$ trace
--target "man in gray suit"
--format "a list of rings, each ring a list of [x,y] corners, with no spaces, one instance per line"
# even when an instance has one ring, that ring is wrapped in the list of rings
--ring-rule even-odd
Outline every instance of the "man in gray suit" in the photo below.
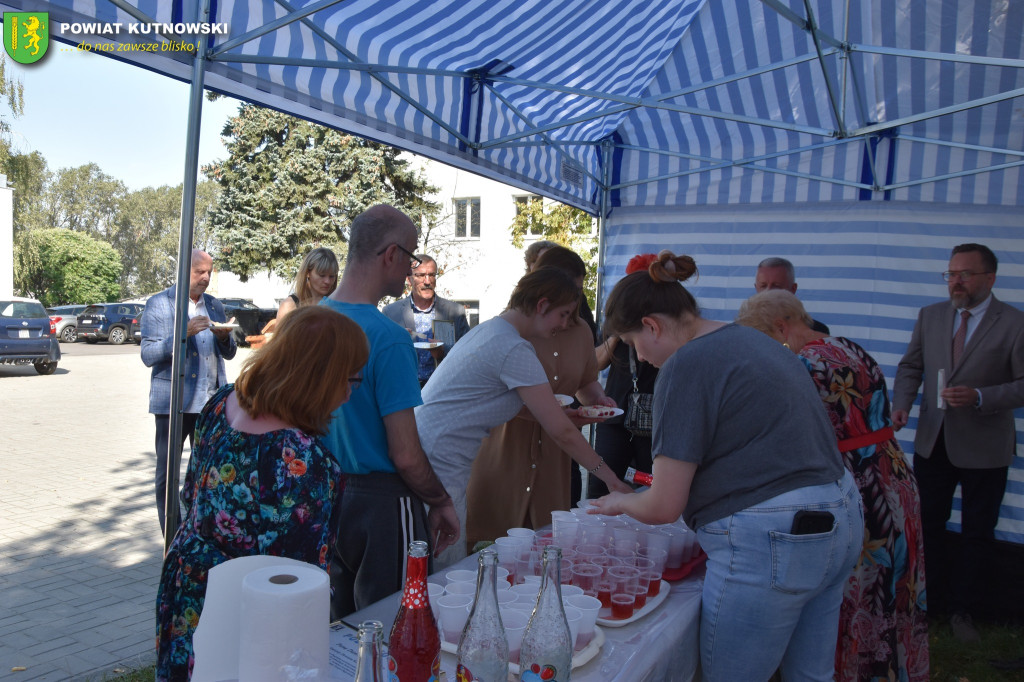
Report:
[[[407,279],[410,292],[409,296],[390,304],[382,310],[385,315],[411,332],[415,342],[434,342],[434,322],[444,320],[453,322],[454,328],[454,341],[458,341],[469,329],[464,306],[436,295],[437,265],[433,258],[424,254],[416,254],[421,264],[413,268]],[[450,350],[449,345],[429,349],[417,348],[418,364],[418,377],[421,388],[425,384],[439,363]]]
[[[892,419],[896,431],[907,424],[909,410],[923,382],[923,392],[914,445],[914,470],[920,491],[930,607],[937,597],[946,597],[954,635],[963,642],[980,639],[971,619],[970,608],[976,605],[1007,479],[1007,472],[1016,451],[1013,409],[1024,406],[1024,313],[998,300],[991,292],[996,279],[997,258],[987,246],[970,243],[954,247],[945,277],[951,301],[929,305],[921,309],[907,350],[898,366],[894,385]],[[954,557],[945,545],[945,528],[957,483],[962,487],[962,548]]]
[[[229,329],[213,329],[211,323],[226,322],[223,305],[214,297],[205,293],[210,281],[213,260],[207,253],[195,248],[191,256],[186,356],[183,361],[185,381],[183,392],[181,442],[177,445],[179,457],[186,436],[192,442],[197,416],[208,399],[226,380],[225,360],[235,357],[237,347]],[[144,364],[151,368],[151,379],[149,412],[154,415],[156,424],[155,450],[157,456],[155,478],[158,517],[162,531],[164,530],[167,462],[169,449],[172,351],[176,342],[174,324],[176,287],[172,286],[150,297],[144,311],[141,324],[141,357]]]

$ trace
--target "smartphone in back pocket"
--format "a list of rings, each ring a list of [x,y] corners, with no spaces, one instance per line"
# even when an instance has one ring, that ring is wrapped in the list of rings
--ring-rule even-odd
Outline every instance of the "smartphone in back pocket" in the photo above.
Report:
[[[834,526],[835,520],[834,516],[831,512],[825,511],[799,510],[794,516],[791,534],[796,535],[804,535],[824,533],[830,532]]]

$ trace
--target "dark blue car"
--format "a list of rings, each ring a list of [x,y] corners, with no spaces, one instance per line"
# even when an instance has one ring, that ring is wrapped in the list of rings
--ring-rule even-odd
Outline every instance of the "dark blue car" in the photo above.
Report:
[[[38,373],[42,375],[54,374],[61,356],[55,326],[41,303],[37,300],[17,297],[0,299],[0,364],[32,364]]]
[[[144,309],[144,305],[137,303],[102,303],[88,306],[77,318],[77,338],[84,339],[91,344],[102,340],[106,340],[115,345],[119,345],[130,339],[129,330],[133,318]]]

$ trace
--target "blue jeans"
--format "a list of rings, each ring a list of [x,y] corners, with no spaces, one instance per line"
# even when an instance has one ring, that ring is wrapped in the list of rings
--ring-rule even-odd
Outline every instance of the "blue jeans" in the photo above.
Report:
[[[780,667],[783,680],[833,680],[839,615],[845,584],[862,550],[864,526],[860,495],[849,471],[836,483],[795,489],[699,528],[698,540],[708,555],[701,616],[701,662],[705,681],[765,681]],[[796,510],[830,511],[836,520],[830,532],[805,535],[790,534]]]

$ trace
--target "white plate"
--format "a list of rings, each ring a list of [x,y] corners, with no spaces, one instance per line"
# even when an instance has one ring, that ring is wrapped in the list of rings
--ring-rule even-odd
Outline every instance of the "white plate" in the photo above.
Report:
[[[653,598],[649,597],[644,607],[638,611],[635,611],[631,617],[626,619],[610,619],[598,617],[596,622],[601,625],[612,627],[621,627],[632,623],[646,616],[654,610],[667,598],[670,588],[669,584],[662,579],[659,591]]]
[[[414,348],[421,349],[432,349],[440,347],[444,345],[444,343],[440,341],[421,341],[419,342],[414,342]]]
[[[605,636],[601,628],[595,625],[593,639],[582,649],[574,652],[572,660],[572,668],[576,668],[585,664],[594,658],[599,652],[605,641]],[[441,643],[442,650],[456,656],[457,654],[458,643],[451,643],[444,639],[442,634]],[[509,663],[509,673],[517,678],[520,672],[518,664],[513,663]]]
[[[604,406],[586,406],[579,408],[578,412],[580,416],[588,418],[609,418],[621,415],[625,412],[623,409],[617,407],[613,408]],[[609,414],[601,414],[600,416],[587,414],[588,409],[598,409]]]
[[[564,407],[570,405],[574,401],[574,397],[564,394],[555,394],[555,397],[559,404],[559,405]]]

